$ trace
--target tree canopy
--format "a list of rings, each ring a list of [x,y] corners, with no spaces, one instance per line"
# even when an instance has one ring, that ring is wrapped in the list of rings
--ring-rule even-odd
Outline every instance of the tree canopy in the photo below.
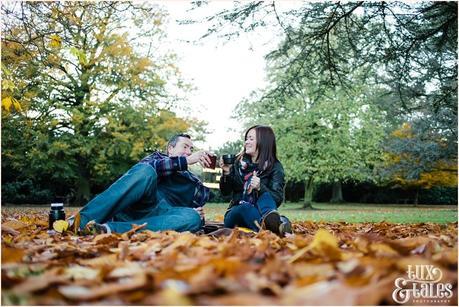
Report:
[[[2,183],[31,179],[38,186],[56,188],[55,194],[72,194],[80,204],[89,198],[91,188],[102,187],[124,172],[131,165],[154,149],[164,149],[167,139],[173,134],[191,129],[199,129],[203,123],[195,120],[177,117],[173,110],[191,87],[180,77],[180,73],[174,62],[176,55],[160,47],[166,32],[162,26],[168,14],[153,4],[134,4],[130,2],[16,2],[2,5],[2,12],[5,23],[2,33],[2,141]]]
[[[304,80],[301,94],[274,98],[264,97],[256,99],[257,93],[261,97],[266,90],[256,93],[249,99],[239,104],[237,112],[238,116],[249,125],[256,123],[263,123],[272,126],[276,132],[278,143],[278,156],[284,165],[287,179],[294,182],[305,182],[305,206],[310,205],[314,183],[339,183],[351,180],[375,182],[378,176],[377,170],[382,160],[382,143],[384,135],[384,114],[372,101],[378,93],[377,89],[368,86],[354,87],[351,93],[339,86],[332,89],[325,89],[318,95],[315,88],[318,78],[314,80]],[[284,76],[272,74],[272,88],[277,85],[278,80],[284,80]],[[271,71],[278,71],[273,66]]]
[[[437,168],[439,161],[448,161],[453,163],[457,162],[457,2],[417,2],[413,3],[393,2],[307,2],[293,6],[281,1],[236,2],[233,8],[222,11],[205,19],[211,25],[202,38],[215,34],[223,39],[230,39],[243,33],[265,28],[278,30],[282,42],[265,57],[276,77],[270,79],[270,85],[252,100],[279,101],[272,107],[265,105],[264,113],[280,111],[286,117],[294,116],[283,104],[304,94],[307,85],[307,98],[311,101],[321,101],[326,93],[336,95],[335,108],[341,108],[339,92],[356,95],[356,89],[364,87],[378,93],[370,100],[373,110],[380,110],[385,117],[386,140],[383,147],[385,151],[398,155],[410,154],[410,159],[398,164],[387,165],[384,174],[390,177],[401,171],[409,179],[419,179],[421,174]],[[412,138],[393,139],[392,133],[404,123],[409,123],[412,128]],[[312,129],[306,122],[297,121],[303,133]],[[322,108],[323,116],[327,117],[327,108]]]

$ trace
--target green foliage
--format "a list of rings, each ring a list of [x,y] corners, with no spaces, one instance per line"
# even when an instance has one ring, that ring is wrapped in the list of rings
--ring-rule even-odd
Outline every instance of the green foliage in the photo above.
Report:
[[[458,198],[458,192],[457,187],[434,187],[427,190],[421,190],[419,194],[419,203],[426,204],[457,204]]]
[[[52,191],[48,189],[41,189],[29,179],[24,180],[26,181],[20,181],[10,182],[2,185],[2,202],[17,203],[22,204],[26,203],[39,204],[48,203],[53,201],[54,195]]]
[[[237,140],[225,143],[222,147],[218,148],[215,152],[219,157],[226,154],[236,154],[240,153],[243,148],[244,144],[242,139]]]
[[[176,133],[191,130],[192,126],[203,127],[202,122],[177,117],[171,109],[177,105],[182,94],[189,90],[189,86],[181,80],[179,72],[174,65],[174,54],[151,52],[160,45],[165,34],[161,24],[166,14],[153,4],[135,4],[128,2],[90,2],[82,4],[78,2],[17,2],[2,6],[5,25],[2,35],[2,68],[15,73],[5,75],[16,86],[12,89],[9,83],[2,82],[2,88],[7,90],[9,95],[21,102],[21,110],[10,108],[9,112],[2,112],[2,173],[7,175],[2,178],[2,184],[29,179],[36,184],[53,190],[58,195],[73,194],[76,203],[82,204],[90,198],[91,188],[105,186],[125,171],[137,161],[155,149],[163,150],[168,138]]]
[[[406,163],[397,165],[413,179],[419,179],[421,174],[435,169],[440,161],[457,161],[457,2],[446,1],[404,2],[303,2],[285,9],[281,2],[257,2],[236,2],[231,9],[226,9],[205,20],[211,24],[205,36],[212,34],[227,39],[258,29],[282,34],[282,42],[266,56],[268,63],[276,63],[275,69],[270,70],[277,80],[255,100],[280,101],[272,107],[265,105],[265,114],[288,100],[302,94],[307,88],[306,98],[316,101],[325,93],[336,96],[338,101],[343,91],[356,94],[355,87],[377,86],[377,96],[371,101],[372,107],[385,111],[386,128],[385,150],[398,155],[408,154],[411,158]],[[404,121],[412,125],[414,135],[412,139],[392,140],[389,134]],[[292,137],[291,144],[296,143],[301,139]],[[328,137],[327,133],[320,131],[318,135]],[[291,111],[286,106],[284,115]],[[282,120],[282,116],[278,114],[276,120]],[[312,154],[306,150],[303,154]],[[319,128],[308,126],[313,130]],[[336,142],[332,137],[330,143]]]
[[[324,92],[319,96],[314,93],[315,89],[309,80],[303,80],[303,93],[292,96],[285,96],[278,99],[265,98],[260,100],[242,102],[238,107],[238,116],[249,123],[259,122],[271,125],[275,130],[278,142],[278,155],[285,167],[287,179],[296,182],[306,181],[312,176],[316,182],[325,182],[344,181],[349,179],[360,180],[375,180],[375,166],[379,164],[382,158],[381,148],[380,144],[384,136],[383,123],[384,116],[380,110],[371,103],[374,91],[371,87],[355,87],[351,93],[340,87]],[[273,82],[272,88],[284,79],[284,75],[277,75]]]
[[[433,135],[430,139],[418,140],[417,135],[411,125],[404,123],[401,127],[393,132],[388,139],[387,153],[385,155],[385,166],[384,171],[385,175],[390,182],[395,185],[405,187],[414,187],[428,189],[434,187],[457,187],[458,180],[457,175],[457,160],[446,160],[449,158],[441,156],[441,151],[435,151],[431,150],[425,153],[427,159],[416,159],[416,154],[413,154],[425,143],[429,143],[430,147],[439,148],[437,147],[448,146],[442,139],[435,139]],[[400,152],[402,146],[409,146],[415,149],[408,148]],[[426,168],[430,171],[421,171]],[[437,155],[432,156],[433,152]]]
[[[392,106],[399,105],[394,111],[400,115],[400,105],[405,112],[423,103],[427,105],[442,104],[455,106],[457,93],[457,68],[455,64],[457,56],[457,2],[438,2],[407,3],[399,2],[303,2],[296,5],[284,5],[280,2],[251,1],[253,2],[236,2],[231,9],[225,9],[204,20],[210,24],[205,36],[214,35],[227,39],[239,36],[241,32],[248,32],[267,27],[275,34],[280,34],[284,37],[279,47],[268,54],[267,59],[271,61],[280,61],[282,73],[287,76],[271,93],[292,93],[301,88],[303,79],[313,79],[319,76],[324,77],[323,85],[329,87],[345,84],[353,85],[353,71],[364,67],[378,67],[379,69],[366,76],[368,82],[384,83],[398,89],[392,93],[400,95],[397,100],[391,102]],[[430,101],[419,96],[414,100],[415,95],[426,94]]]
[[[382,186],[371,182],[354,182],[350,181],[342,185],[342,191],[343,195],[348,202],[353,203],[380,204],[398,204],[402,206],[405,204],[414,204],[417,198],[419,204],[440,205],[453,205],[457,204],[457,189],[449,187],[435,187],[420,190],[416,187],[411,186],[395,187],[391,185]],[[313,200],[316,202],[329,202],[334,184],[326,183],[315,186]],[[285,192],[287,201],[298,201],[298,198],[290,197],[295,194],[295,190],[291,188]]]

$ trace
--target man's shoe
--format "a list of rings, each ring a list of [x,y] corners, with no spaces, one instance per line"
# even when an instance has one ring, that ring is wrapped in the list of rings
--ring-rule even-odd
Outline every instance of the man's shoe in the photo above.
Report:
[[[283,216],[281,216],[281,220],[280,231],[282,237],[285,236],[285,233],[293,234],[292,227],[290,220],[287,217]]]
[[[261,225],[262,229],[266,229],[271,231],[276,234],[281,236],[281,231],[280,227],[282,223],[281,220],[279,213],[275,210],[269,212],[262,218],[262,222]]]
[[[66,219],[66,220],[69,224],[69,227],[72,227],[75,221],[75,217],[76,216],[72,215],[71,216]]]
[[[99,234],[108,233],[108,230],[106,226],[101,224],[96,223],[94,220],[87,223],[82,232],[83,235],[92,235]]]

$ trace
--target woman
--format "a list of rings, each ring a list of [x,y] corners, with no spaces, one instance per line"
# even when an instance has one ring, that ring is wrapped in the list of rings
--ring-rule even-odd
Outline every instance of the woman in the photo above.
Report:
[[[232,166],[223,164],[224,160],[220,159],[220,165],[223,171],[223,175],[220,179],[220,190],[223,195],[232,195],[232,199],[224,219],[225,227],[232,228],[236,226],[246,227],[256,231],[261,228],[270,230],[283,237],[286,233],[291,233],[291,225],[288,219],[279,215],[277,209],[283,201],[284,191],[284,172],[282,164],[277,160],[275,135],[271,127],[258,125],[248,129],[245,134],[244,148]]]

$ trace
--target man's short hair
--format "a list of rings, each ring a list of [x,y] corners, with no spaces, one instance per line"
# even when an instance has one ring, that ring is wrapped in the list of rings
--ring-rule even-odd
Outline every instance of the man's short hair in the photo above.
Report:
[[[168,149],[169,147],[170,146],[175,147],[178,141],[179,137],[183,137],[187,138],[191,140],[191,136],[188,134],[181,133],[173,136],[169,139],[167,146]]]

